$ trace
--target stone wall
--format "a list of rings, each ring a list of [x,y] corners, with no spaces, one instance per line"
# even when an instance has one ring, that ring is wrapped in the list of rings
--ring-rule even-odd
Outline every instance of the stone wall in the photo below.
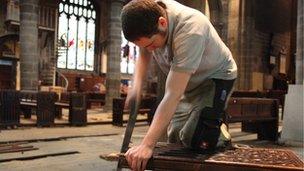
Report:
[[[277,65],[285,63],[281,70],[282,73],[287,73],[292,81],[293,77],[292,74],[294,50],[295,52],[294,44],[293,23],[291,10],[293,8],[293,3],[284,1],[283,5],[281,4],[277,4],[277,2],[281,2],[281,0],[263,2],[259,0],[260,4],[256,1],[250,1],[230,0],[228,6],[229,6],[228,29],[228,45],[238,65],[238,77],[235,89],[250,90],[252,86],[252,72],[260,72],[268,74],[269,70],[270,56],[276,56],[276,63]],[[278,21],[281,16],[287,21],[282,22]],[[267,22],[264,22],[261,18],[268,18]],[[287,8],[286,13],[279,10]],[[279,60],[279,58],[287,60]]]
[[[302,84],[303,86],[303,76],[304,58],[304,31],[303,33],[304,27],[304,7],[303,9],[304,4],[303,0],[299,0],[297,6],[298,6],[297,15],[297,43],[296,62],[296,84]]]
[[[267,68],[268,67],[269,57],[269,52],[271,37],[270,33],[263,32],[256,30],[254,33],[254,41],[256,51],[255,52],[256,57],[253,64],[254,66],[254,71],[259,72],[269,72]]]
[[[0,36],[1,35],[5,32],[4,23],[5,22],[1,22],[1,21],[5,21],[5,14],[6,8],[5,10],[6,6],[6,3],[0,3]]]
[[[255,51],[253,42],[254,38],[254,31],[255,26],[254,17],[254,1],[235,1],[231,3],[229,9],[234,9],[240,11],[233,13],[230,17],[235,17],[237,18],[228,19],[233,21],[233,25],[229,26],[230,30],[235,32],[230,34],[229,38],[235,37],[233,41],[237,42],[232,43],[233,47],[232,50],[238,66],[238,78],[236,82],[236,89],[249,90],[251,87],[251,81],[253,69],[253,62],[256,57],[253,52]],[[232,28],[236,26],[238,28]]]
[[[277,59],[277,65],[278,63],[281,67],[280,72],[281,73],[287,74],[289,70],[290,64],[290,60],[287,60],[293,55],[291,51],[292,51],[291,46],[291,32],[285,32],[283,33],[275,33],[272,42],[272,51],[273,51],[277,58],[285,58],[285,64],[282,63],[281,64],[279,59]],[[283,67],[282,69],[282,65],[284,65]]]
[[[230,0],[228,4],[228,9],[229,13],[228,14],[228,31],[227,40],[227,44],[232,53],[233,56],[237,63],[238,65],[239,63],[238,50],[239,34],[239,28],[238,26],[240,18],[239,17],[239,0]],[[239,65],[238,66],[239,68]]]

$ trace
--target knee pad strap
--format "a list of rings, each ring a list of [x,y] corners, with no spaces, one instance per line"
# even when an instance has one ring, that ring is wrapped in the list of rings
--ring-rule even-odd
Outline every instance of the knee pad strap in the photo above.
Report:
[[[192,140],[191,144],[194,149],[199,150],[211,150],[215,148],[218,141],[218,139],[220,135],[220,126],[222,123],[222,113],[218,112],[215,108],[205,107],[200,114],[199,120],[196,127]]]

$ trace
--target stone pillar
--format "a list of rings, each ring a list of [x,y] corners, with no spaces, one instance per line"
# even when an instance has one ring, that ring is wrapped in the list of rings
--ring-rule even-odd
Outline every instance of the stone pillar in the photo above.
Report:
[[[256,58],[254,51],[254,46],[253,44],[255,28],[254,22],[255,24],[254,15],[254,1],[240,1],[240,5],[239,6],[240,10],[239,17],[238,30],[237,51],[238,59],[237,63],[238,67],[238,71],[239,75],[237,81],[237,88],[243,90],[249,90],[251,87],[251,83],[253,68],[254,58]]]
[[[223,20],[222,22],[223,16],[222,1],[220,0],[208,0],[210,15],[210,20],[212,24],[215,28],[221,38],[222,38]]]
[[[39,0],[20,0],[20,78],[21,90],[38,90],[38,33],[38,4]]]
[[[304,66],[303,67],[304,60],[303,62],[304,56],[304,31],[303,33],[304,27],[304,14],[303,7],[304,3],[303,0],[299,0],[297,5],[298,7],[297,13],[298,11],[297,20],[297,46],[296,59],[295,64],[296,62],[296,84],[303,84],[303,68]]]
[[[106,84],[107,92],[106,99],[106,103],[105,110],[109,112],[112,108],[112,99],[120,96],[120,86],[121,76],[120,72],[121,50],[121,30],[122,32],[120,15],[123,5],[124,1],[122,0],[112,0],[110,4],[110,10],[109,8],[110,16],[109,24],[108,29],[109,39],[107,50],[108,53],[107,58],[107,63]]]
[[[228,24],[229,8],[229,1],[227,0],[221,0],[222,8],[222,17],[221,21],[222,23],[221,38],[227,46],[228,44]]]
[[[239,30],[238,32],[239,27],[238,26],[240,18],[239,17],[240,9],[239,11],[240,0],[229,0],[228,7],[229,14],[228,19],[228,27],[227,44],[229,48],[232,53],[233,57],[237,64],[239,64],[239,56],[237,52],[238,52],[238,44]],[[235,87],[239,87],[237,83]],[[239,65],[238,66],[239,68]]]
[[[179,0],[179,2],[185,5],[198,10],[201,11],[202,11],[203,7],[203,1],[201,0]]]

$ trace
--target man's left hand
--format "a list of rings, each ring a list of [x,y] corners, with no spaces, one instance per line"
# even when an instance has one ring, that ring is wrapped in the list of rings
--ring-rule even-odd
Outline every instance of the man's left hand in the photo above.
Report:
[[[140,146],[135,146],[131,148],[125,153],[125,157],[128,162],[128,163],[132,170],[137,171],[141,171],[145,170],[148,160],[150,159],[153,153],[153,148],[150,147],[146,145],[138,145]]]

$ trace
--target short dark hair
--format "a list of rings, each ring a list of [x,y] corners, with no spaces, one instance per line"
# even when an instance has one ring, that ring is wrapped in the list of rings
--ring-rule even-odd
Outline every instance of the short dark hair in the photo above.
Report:
[[[165,16],[165,11],[163,7],[163,5],[159,5],[158,3],[153,0],[133,0],[126,4],[122,10],[121,16],[122,28],[123,33],[126,39],[132,42],[132,41],[136,40],[141,37],[150,37],[154,34],[158,33],[158,21],[159,17],[164,16]]]

